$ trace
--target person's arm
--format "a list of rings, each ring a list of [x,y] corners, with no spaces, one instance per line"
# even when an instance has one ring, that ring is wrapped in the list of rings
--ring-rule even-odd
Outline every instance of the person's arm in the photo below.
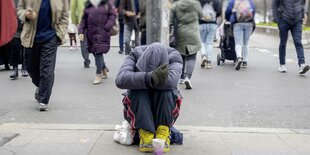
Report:
[[[148,89],[147,82],[147,75],[150,75],[146,73],[148,72],[137,72],[136,69],[136,63],[137,61],[133,51],[125,59],[123,64],[120,69],[116,77],[115,82],[116,86],[121,89]]]
[[[230,1],[227,7],[225,14],[225,18],[227,21],[231,21],[230,20],[232,14],[232,12],[234,5],[234,0],[230,0]]]
[[[18,17],[21,21],[26,22],[27,18],[26,20],[26,13],[27,11],[25,7],[26,3],[25,5],[25,0],[19,0],[17,9],[17,13]]]
[[[85,33],[87,23],[87,19],[88,17],[85,11],[85,9],[81,20],[81,21],[79,25],[78,32],[79,35],[84,35]],[[84,39],[79,38],[82,40]]]
[[[170,90],[177,89],[178,84],[182,73],[183,61],[181,56],[179,52],[176,50],[172,48],[168,50],[172,50],[170,61],[172,61],[173,62],[169,62],[168,71],[168,77],[166,81],[162,84],[158,86],[154,87],[153,88],[161,90]]]
[[[213,6],[215,9],[217,15],[215,16],[218,17],[222,16],[222,5],[219,1],[215,1]]]
[[[279,21],[279,13],[278,15],[279,11],[278,13],[279,9],[278,11],[279,7],[279,4],[280,0],[273,0],[272,3],[272,11],[274,19],[274,20],[277,24]]]
[[[303,23],[304,24],[306,24],[307,23],[308,11],[309,4],[309,0],[305,0],[304,9]]]
[[[65,37],[67,30],[69,22],[69,13],[68,15],[69,8],[69,4],[68,0],[64,0],[63,2],[62,0],[63,6],[63,10],[62,10],[60,19],[59,19],[57,24],[58,28],[58,30],[60,31],[56,32],[58,37],[60,38],[62,42],[60,43],[64,43],[65,41]]]
[[[115,24],[116,20],[116,14],[115,10],[113,6],[113,4],[109,3],[108,2],[109,7],[108,16],[108,21],[105,23],[104,28],[105,30],[109,32]]]

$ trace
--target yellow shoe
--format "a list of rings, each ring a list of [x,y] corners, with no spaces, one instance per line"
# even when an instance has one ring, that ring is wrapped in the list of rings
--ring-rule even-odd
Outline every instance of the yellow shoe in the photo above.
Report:
[[[163,139],[167,142],[165,142],[164,152],[169,152],[170,150],[170,131],[168,126],[161,125],[159,126],[158,126],[156,134],[156,138],[161,139]]]
[[[153,137],[154,139],[154,134],[146,130],[140,129],[139,128],[140,142],[139,147],[139,151],[144,152],[153,152],[152,141]]]

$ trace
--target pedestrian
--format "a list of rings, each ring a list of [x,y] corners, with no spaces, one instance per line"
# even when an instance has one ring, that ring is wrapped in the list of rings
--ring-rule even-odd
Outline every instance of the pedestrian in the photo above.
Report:
[[[139,32],[139,25],[137,15],[138,17],[139,11],[139,0],[121,0],[119,10],[120,13],[124,15],[125,19],[124,35],[125,47],[125,54],[127,55],[131,52],[132,48],[130,44],[131,40],[132,33],[134,30],[135,41],[133,46],[134,46],[133,48],[140,45]]]
[[[140,46],[135,48],[124,61],[117,75],[115,82],[117,87],[121,89],[126,89],[128,90],[123,100],[124,110],[124,118],[128,121],[131,126],[131,128],[139,131],[140,138],[139,149],[142,152],[153,152],[152,143],[152,139],[156,138],[165,140],[164,152],[170,151],[169,127],[172,126],[178,117],[182,100],[177,89],[178,82],[182,71],[182,59],[179,52],[172,48],[163,46],[159,43],[154,43],[148,46]]]
[[[77,26],[75,27],[79,27],[79,23],[80,24],[84,9],[86,0],[72,0],[70,1],[71,11],[71,22]],[[84,60],[84,68],[89,68],[91,62],[89,58],[89,54],[88,47],[87,38],[84,38],[82,42],[80,39],[81,53]],[[84,35],[86,35],[86,30]]]
[[[309,65],[305,63],[304,49],[301,41],[302,37],[302,28],[303,20],[306,21],[307,19],[308,5],[306,5],[306,1],[304,0],[273,0],[272,7],[274,18],[278,25],[280,39],[279,52],[279,59],[280,63],[279,72],[284,73],[288,72],[285,66],[286,64],[285,58],[286,60],[286,48],[288,36],[288,32],[291,31],[291,32],[296,50],[299,68],[299,74],[301,75],[306,73],[309,69]]]
[[[231,0],[228,5],[225,15],[226,20],[231,22],[232,25],[233,23],[233,29],[235,44],[235,49],[237,57],[237,62],[235,66],[235,70],[240,70],[241,66],[245,68],[246,66],[247,68],[249,45],[249,41],[251,34],[252,34],[255,22],[254,21],[255,9],[255,5],[253,1],[254,0]]]
[[[11,79],[17,79],[19,75],[18,74],[18,65],[21,61],[22,66],[21,71],[23,77],[27,77],[28,76],[28,72],[26,70],[26,62],[25,58],[24,49],[21,44],[21,34],[23,26],[23,22],[22,21],[18,19],[18,27],[13,39],[10,44],[10,50],[11,60],[13,68],[13,72],[10,76]],[[15,4],[16,8],[18,4],[18,0],[14,0]]]
[[[182,73],[180,81],[180,84],[185,84],[185,89],[192,89],[192,84],[190,80],[195,66],[197,52],[201,50],[201,43],[199,31],[199,19],[203,18],[203,14],[201,5],[198,0],[179,0],[174,2],[172,6],[171,11],[170,26],[173,22],[173,20],[177,20],[177,32],[176,45],[175,49],[179,51],[182,56],[183,62],[183,66]]]
[[[200,0],[201,5],[203,9],[203,14],[204,18],[199,21],[200,25],[200,34],[202,47],[201,52],[201,58],[202,62],[201,63],[201,67],[204,68],[211,69],[212,67],[211,62],[213,50],[213,46],[214,36],[216,39],[216,34],[218,25],[217,24],[217,20],[222,14],[222,7],[221,3],[217,0]]]
[[[146,33],[146,0],[139,0],[139,7],[140,11],[139,16],[139,29],[141,33],[141,36],[140,41],[141,45],[145,45],[147,44]]]
[[[120,13],[120,4],[121,0],[115,0],[115,6],[117,9],[118,14],[119,30],[119,46],[120,48],[118,53],[121,54],[125,53],[124,52],[124,21],[125,23],[124,19],[125,21],[124,17],[125,18],[123,13]]]
[[[82,41],[87,37],[88,43],[88,51],[93,54],[95,58],[96,68],[96,74],[95,78],[93,82],[94,85],[102,83],[102,79],[106,79],[108,70],[105,63],[103,54],[106,54],[110,50],[110,46],[111,30],[115,23],[116,18],[116,14],[113,3],[108,0],[88,0],[86,3],[84,13],[80,24],[79,31],[79,36]],[[85,32],[87,32],[85,38],[84,36]]]
[[[73,25],[71,21],[70,20],[68,28],[68,32],[70,43],[70,50],[71,52],[74,48],[76,49],[78,48],[77,45],[76,37],[77,29],[76,25],[74,23]],[[75,45],[74,47],[73,45],[73,41]]]
[[[20,20],[24,22],[23,30],[21,36],[21,40],[22,44],[25,48],[27,63],[27,69],[30,76],[34,85],[37,87],[35,97],[39,104],[39,110],[44,111],[48,110],[48,105],[52,91],[53,86],[54,82],[56,58],[57,47],[65,42],[65,38],[66,32],[68,25],[68,11],[69,5],[67,0],[19,0],[17,12]]]

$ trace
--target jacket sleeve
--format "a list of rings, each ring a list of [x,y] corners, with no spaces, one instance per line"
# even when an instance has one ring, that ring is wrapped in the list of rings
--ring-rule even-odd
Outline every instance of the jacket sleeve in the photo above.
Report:
[[[125,58],[124,62],[119,71],[116,78],[115,83],[118,88],[123,89],[148,89],[148,87],[146,85],[146,79],[147,73],[145,72],[136,72],[136,68],[135,66],[137,61],[133,53],[131,52],[128,57]]]
[[[168,79],[163,84],[153,88],[161,90],[176,90],[182,73],[183,62],[182,58],[180,54],[177,50],[171,48],[170,50],[173,50],[169,57],[169,68],[168,66],[169,72]]]
[[[86,29],[87,19],[88,17],[86,13],[86,10],[84,10],[84,12],[79,26],[78,30],[78,34],[84,34]]]
[[[234,0],[230,0],[230,1],[227,7],[225,14],[225,19],[228,21],[230,21],[233,9],[234,5]]]
[[[65,43],[65,37],[67,30],[69,22],[69,13],[68,15],[69,9],[69,4],[68,0],[63,0],[63,8],[60,19],[59,18],[58,25],[58,29],[57,36],[62,40],[62,44]]]
[[[108,4],[109,6],[108,19],[104,26],[104,29],[109,32],[110,32],[112,28],[115,24],[116,20],[116,12],[114,7],[113,4],[110,3]]]
[[[222,14],[222,3],[218,1],[215,1],[214,4],[214,6],[213,6],[215,9],[217,15],[216,16],[216,17],[220,17]]]
[[[25,0],[19,0],[17,9],[17,13],[18,17],[21,21],[26,22],[26,20],[27,20],[25,15],[27,10],[26,11],[25,5],[26,7]]]
[[[309,0],[305,0],[304,9],[304,13],[307,14],[308,14]]]
[[[272,3],[272,11],[275,22],[279,23],[277,22],[279,22],[279,14],[278,10],[280,6],[279,7],[280,0],[273,0]]]

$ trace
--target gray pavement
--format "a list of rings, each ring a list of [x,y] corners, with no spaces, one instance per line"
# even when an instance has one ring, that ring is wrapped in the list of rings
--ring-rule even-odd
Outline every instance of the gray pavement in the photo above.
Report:
[[[253,34],[251,41],[251,49],[249,55],[248,67],[239,71],[234,70],[234,64],[228,61],[220,66],[216,66],[216,55],[220,50],[215,48],[213,60],[213,70],[200,69],[200,61],[198,57],[192,80],[193,90],[187,91],[181,84],[179,88],[184,97],[181,114],[175,125],[185,134],[184,145],[180,146],[173,146],[171,154],[265,154],[309,154],[310,128],[310,99],[308,94],[310,90],[309,72],[306,76],[297,76],[298,70],[293,43],[288,43],[287,62],[288,73],[284,74],[277,73],[278,63],[278,39],[260,34]],[[122,122],[122,116],[121,91],[115,87],[114,80],[118,70],[125,56],[117,54],[116,38],[113,38],[111,51],[105,57],[106,63],[110,69],[109,76],[101,85],[93,86],[92,81],[95,75],[95,70],[93,56],[90,69],[84,69],[81,56],[79,51],[70,51],[68,47],[60,47],[57,58],[56,73],[56,79],[50,103],[50,112],[38,112],[34,98],[34,88],[29,78],[21,78],[13,81],[9,79],[10,71],[0,71],[0,138],[5,139],[17,133],[18,136],[0,147],[0,155],[13,154],[28,155],[45,154],[70,155],[81,154],[85,155],[110,154],[138,154],[137,146],[127,147],[114,143],[112,138],[114,125]],[[306,60],[310,59],[310,51],[305,49]]]

